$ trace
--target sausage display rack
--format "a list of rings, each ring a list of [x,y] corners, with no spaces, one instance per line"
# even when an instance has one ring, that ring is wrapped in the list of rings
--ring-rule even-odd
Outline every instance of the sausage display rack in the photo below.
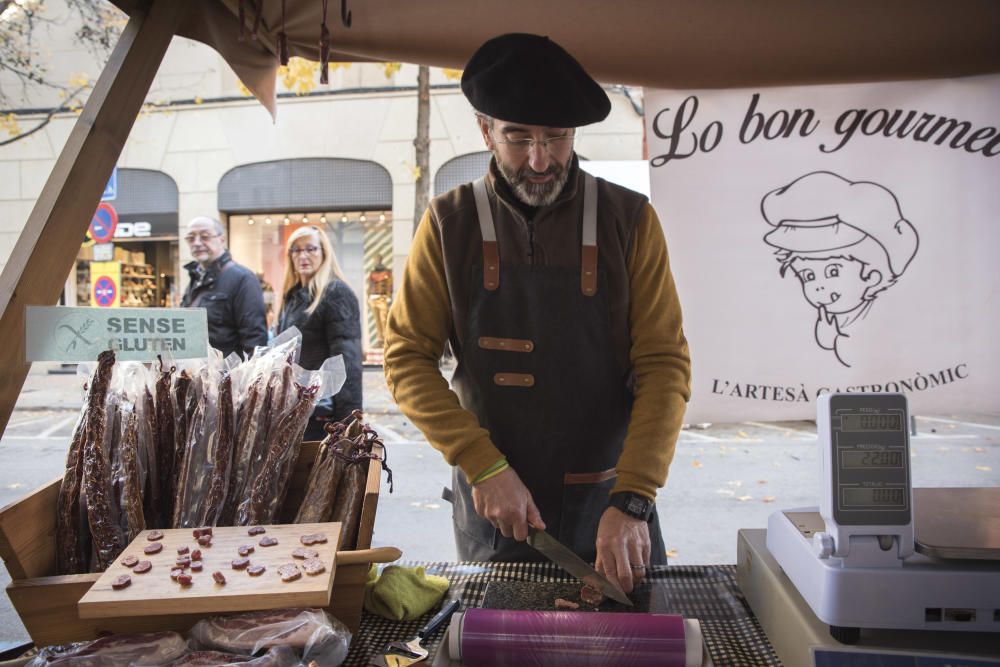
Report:
[[[200,613],[150,616],[136,615],[107,618],[82,619],[76,605],[100,577],[100,573],[56,575],[56,505],[62,478],[61,476],[0,510],[0,552],[12,580],[5,590],[34,644],[40,646],[92,639],[108,632],[131,633],[171,630],[184,632],[202,618],[213,614]],[[371,543],[380,488],[382,466],[379,460],[371,459],[369,465],[358,533],[357,549],[337,552],[334,582],[328,611],[355,633],[360,625],[364,588],[371,563],[395,560],[400,555],[396,549],[371,549]],[[319,442],[304,442],[295,465],[281,520],[290,523],[302,499]]]

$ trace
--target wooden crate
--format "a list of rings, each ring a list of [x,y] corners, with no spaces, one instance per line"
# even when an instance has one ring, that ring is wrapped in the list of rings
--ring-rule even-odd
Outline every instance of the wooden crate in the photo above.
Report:
[[[0,551],[12,580],[6,592],[35,645],[42,646],[91,639],[108,632],[129,633],[167,630],[186,631],[206,614],[193,614],[93,619],[80,619],[77,612],[77,603],[99,577],[99,573],[56,576],[56,509],[61,477],[0,510]],[[380,487],[382,466],[379,461],[371,460],[369,467],[356,550],[338,552],[332,596],[328,611],[356,633],[360,623],[364,590],[370,563],[396,559],[399,554],[387,555],[387,550],[370,549]],[[306,441],[302,446],[290,484],[282,518],[287,521],[301,502],[319,443]]]

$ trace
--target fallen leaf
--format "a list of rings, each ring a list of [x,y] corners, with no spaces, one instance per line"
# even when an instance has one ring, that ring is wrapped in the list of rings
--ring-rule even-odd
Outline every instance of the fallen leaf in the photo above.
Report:
[[[693,462],[692,460],[692,467],[697,468],[702,468],[703,464],[699,461],[698,460],[694,460]]]
[[[738,435],[742,438],[748,438],[750,437],[746,432],[741,430],[741,431],[738,432]]]
[[[766,480],[757,480],[757,484],[759,485],[763,485],[768,483],[768,481]]]
[[[976,466],[976,469],[980,471],[987,472],[992,471],[992,468],[989,466]]]
[[[981,447],[975,447],[974,450],[977,453],[983,453],[985,452],[985,448]]]
[[[745,502],[751,500],[752,500],[752,496],[748,495],[743,495],[745,496],[741,496],[737,497],[737,500],[741,502]]]
[[[769,503],[774,502],[775,498],[774,496],[766,496],[762,498],[762,502],[767,503]]]
[[[676,558],[678,553],[676,549],[668,549],[666,552],[667,557],[670,558]]]

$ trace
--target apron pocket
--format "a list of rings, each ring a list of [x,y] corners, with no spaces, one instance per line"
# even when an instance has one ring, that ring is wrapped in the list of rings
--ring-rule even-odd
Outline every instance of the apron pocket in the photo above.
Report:
[[[567,473],[564,478],[563,494],[558,533],[558,540],[589,562],[596,560],[596,540],[597,530],[601,516],[608,506],[609,494],[616,481],[616,473],[612,470],[593,473]]]

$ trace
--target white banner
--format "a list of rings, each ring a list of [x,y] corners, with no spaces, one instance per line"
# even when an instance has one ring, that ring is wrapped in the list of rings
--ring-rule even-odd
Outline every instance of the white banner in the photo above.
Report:
[[[954,80],[732,90],[646,91],[645,103],[653,203],[665,228],[691,349],[694,378],[687,422],[814,419],[816,395],[828,391],[898,391],[907,394],[913,414],[1000,411],[1000,76]]]

